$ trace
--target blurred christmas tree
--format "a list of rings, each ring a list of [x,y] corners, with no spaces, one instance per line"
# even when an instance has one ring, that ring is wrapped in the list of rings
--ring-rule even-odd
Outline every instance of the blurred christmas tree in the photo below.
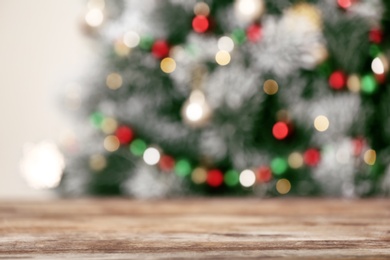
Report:
[[[79,135],[79,150],[75,153],[68,152],[67,166],[60,187],[60,192],[67,194],[129,194],[138,197],[155,197],[181,194],[234,195],[254,193],[259,196],[271,196],[283,194],[300,195],[361,196],[388,193],[390,178],[386,168],[390,161],[390,95],[387,77],[389,64],[388,39],[390,24],[390,3],[385,0],[332,0],[320,1],[274,0],[183,0],[113,1],[89,0],[85,28],[103,46],[103,60],[86,93],[79,113],[85,121],[85,136]]]

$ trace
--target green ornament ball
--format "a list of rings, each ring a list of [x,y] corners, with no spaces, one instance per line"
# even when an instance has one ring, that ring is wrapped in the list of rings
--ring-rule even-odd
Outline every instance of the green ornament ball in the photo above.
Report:
[[[377,82],[374,76],[372,75],[366,75],[362,77],[361,82],[361,88],[362,92],[367,94],[371,94],[375,92],[377,88]]]
[[[286,172],[288,168],[288,165],[286,160],[282,158],[278,157],[271,161],[271,165],[270,165],[272,172],[276,175],[280,175]]]
[[[181,159],[177,161],[175,165],[174,170],[177,176],[184,177],[190,174],[192,170],[192,169],[191,165],[189,161],[185,159]]]
[[[234,170],[230,170],[226,172],[224,176],[224,181],[227,186],[231,187],[236,186],[239,182],[239,173],[236,171]]]

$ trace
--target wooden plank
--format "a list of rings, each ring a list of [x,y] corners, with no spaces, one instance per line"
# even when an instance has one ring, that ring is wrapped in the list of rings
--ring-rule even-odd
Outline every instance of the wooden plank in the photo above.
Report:
[[[167,259],[177,258],[220,259],[228,258],[241,259],[259,258],[270,259],[328,259],[339,257],[346,259],[390,259],[390,201],[382,199],[359,200],[311,199],[192,199],[141,201],[122,199],[77,199],[34,202],[20,201],[0,201],[0,259],[62,259],[66,258],[89,259]]]

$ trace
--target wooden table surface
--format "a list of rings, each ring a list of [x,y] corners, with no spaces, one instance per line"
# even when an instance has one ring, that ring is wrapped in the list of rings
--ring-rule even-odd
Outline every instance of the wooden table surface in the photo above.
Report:
[[[226,259],[332,259],[336,258],[349,259],[390,259],[390,200],[379,199],[363,200],[277,199],[192,199],[139,201],[124,199],[77,199],[34,202],[8,201],[0,201],[0,259],[168,259]]]

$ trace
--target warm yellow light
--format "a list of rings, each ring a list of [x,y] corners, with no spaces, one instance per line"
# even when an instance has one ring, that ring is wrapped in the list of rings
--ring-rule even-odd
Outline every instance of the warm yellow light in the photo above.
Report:
[[[290,191],[291,187],[291,184],[289,180],[285,179],[281,179],[277,181],[276,186],[276,190],[281,194],[286,194]]]
[[[223,66],[224,66],[230,63],[231,59],[231,57],[229,53],[229,52],[222,50],[220,51],[218,51],[215,57],[216,62],[220,65]]]
[[[210,8],[209,7],[206,3],[202,2],[199,2],[195,4],[194,9],[194,14],[197,15],[208,16],[210,12]]]
[[[322,132],[326,131],[329,127],[329,121],[327,117],[322,115],[318,116],[317,116],[314,121],[314,127],[315,127],[317,131]]]
[[[123,41],[126,46],[130,48],[132,48],[137,47],[140,42],[140,37],[136,32],[132,31],[127,31],[123,37]]]
[[[146,164],[151,165],[155,165],[159,162],[161,157],[160,153],[157,149],[153,147],[150,147],[146,149],[143,155],[143,158]]]
[[[195,168],[192,173],[191,176],[192,181],[197,184],[201,184],[205,182],[207,178],[207,172],[204,168],[198,167],[199,168]]]
[[[112,73],[108,75],[106,79],[106,83],[107,87],[113,90],[115,90],[121,87],[123,82],[121,75],[120,75],[117,73]]]
[[[356,92],[355,93],[360,91],[360,80],[358,75],[354,74],[353,74],[348,77],[347,84],[348,89],[352,92]]]
[[[101,25],[103,21],[104,16],[103,15],[102,11],[100,9],[94,8],[87,12],[86,17],[85,15],[85,20],[88,25],[92,27],[97,27]]]
[[[278,85],[276,81],[271,79],[270,80],[266,80],[263,85],[263,89],[265,93],[269,95],[273,95],[277,93],[278,91]]]
[[[374,165],[376,161],[376,151],[371,149],[367,150],[364,154],[364,160],[366,164],[370,165]]]
[[[169,57],[167,57],[162,60],[160,64],[161,70],[166,73],[172,73],[176,68],[176,64],[175,60]]]
[[[296,152],[294,152],[290,154],[288,158],[288,163],[291,168],[296,169],[297,169],[303,166],[303,157],[300,153]]]
[[[228,51],[226,52],[231,52],[234,48],[234,44],[233,39],[227,36],[222,36],[218,41],[218,46],[219,50]]]
[[[246,169],[240,173],[239,179],[240,183],[243,187],[250,187],[254,185],[256,180],[256,177],[255,173],[251,170]]]
[[[113,135],[109,135],[104,139],[104,143],[103,144],[105,149],[110,152],[113,152],[119,149],[120,145],[120,143],[117,137]]]
[[[109,117],[105,117],[103,121],[101,126],[101,130],[106,134],[112,134],[116,130],[118,125],[117,121],[113,118]]]
[[[103,170],[106,166],[107,162],[105,157],[103,155],[99,154],[94,154],[96,155],[92,155],[89,160],[89,165],[91,169],[95,171],[99,171]]]

